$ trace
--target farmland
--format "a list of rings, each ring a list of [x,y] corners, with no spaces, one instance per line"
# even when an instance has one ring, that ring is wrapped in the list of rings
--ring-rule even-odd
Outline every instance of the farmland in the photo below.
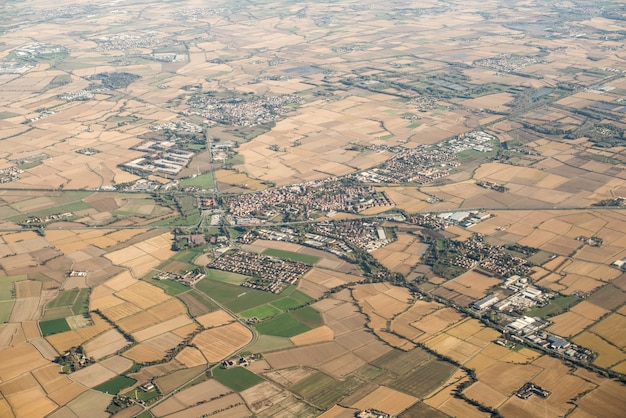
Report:
[[[621,417],[626,407],[626,147],[623,3],[614,0],[557,2],[465,1],[382,2],[338,0],[330,2],[124,1],[111,2],[20,0],[0,4],[0,398],[0,416],[118,417],[342,417],[371,408],[396,416],[516,416]]]

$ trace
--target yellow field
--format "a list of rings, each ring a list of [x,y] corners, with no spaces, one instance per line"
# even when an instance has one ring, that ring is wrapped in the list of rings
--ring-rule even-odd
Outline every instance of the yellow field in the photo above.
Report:
[[[383,386],[381,386],[353,405],[354,408],[361,410],[372,408],[392,415],[397,415],[417,401],[417,398],[405,394]]]
[[[327,326],[320,326],[322,327],[315,328],[311,330],[298,335],[291,338],[291,340],[296,346],[300,346],[322,342],[327,341],[332,341],[334,338],[334,331]]]
[[[573,342],[581,346],[591,349],[598,354],[596,359],[594,359],[593,363],[601,367],[608,368],[622,361],[626,360],[626,356],[623,351],[611,345],[593,333],[586,331],[574,338]]]
[[[226,312],[222,310],[218,310],[198,317],[196,319],[203,327],[207,328],[211,328],[221,326],[233,322],[234,318]]]
[[[204,331],[195,337],[192,342],[196,345],[198,349],[202,352],[209,362],[219,362],[247,344],[251,340],[252,336],[249,330],[239,323],[233,323]]]

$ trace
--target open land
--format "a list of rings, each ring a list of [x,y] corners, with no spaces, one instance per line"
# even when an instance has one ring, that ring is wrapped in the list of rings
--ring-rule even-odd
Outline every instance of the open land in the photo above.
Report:
[[[346,416],[367,408],[398,416],[573,416],[623,416],[626,396],[626,168],[623,41],[624,23],[620,2],[421,2],[417,5],[344,0],[328,3],[181,2],[157,3],[146,0],[97,4],[79,0],[68,6],[30,0],[0,4],[0,379],[0,416],[94,417],[144,415],[237,417]]]

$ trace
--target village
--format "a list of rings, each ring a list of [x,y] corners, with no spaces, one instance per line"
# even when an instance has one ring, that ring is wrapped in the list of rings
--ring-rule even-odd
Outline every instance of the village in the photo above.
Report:
[[[207,265],[207,267],[239,274],[252,277],[241,284],[242,286],[273,293],[278,294],[289,285],[295,284],[298,279],[310,269],[309,265],[299,262],[295,262],[285,261],[278,258],[239,250],[232,250],[225,253]]]

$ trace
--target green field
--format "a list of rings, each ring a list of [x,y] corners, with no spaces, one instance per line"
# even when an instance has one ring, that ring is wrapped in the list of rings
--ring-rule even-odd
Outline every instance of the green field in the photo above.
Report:
[[[202,188],[209,189],[215,188],[215,183],[214,178],[212,173],[207,173],[199,175],[193,177],[184,179],[180,181],[180,187],[198,187]]]
[[[295,287],[289,287],[280,295],[225,283],[205,278],[196,284],[196,288],[223,304],[224,304],[237,313],[245,311],[264,304],[269,303],[284,297],[285,293],[290,294],[295,291]]]
[[[196,247],[194,248],[178,252],[165,262],[172,260],[180,261],[191,264],[196,257],[204,252],[203,247]]]
[[[72,289],[70,290],[66,290],[60,291],[56,298],[55,298],[48,303],[45,314],[46,319],[60,318],[61,312],[65,310],[69,310],[69,312],[66,316],[85,314],[88,312],[88,302],[90,291],[90,289]]]
[[[50,301],[47,306],[49,308],[53,308],[66,307],[74,304],[75,299],[79,292],[79,289],[72,289],[70,290],[64,290],[59,292],[56,298]]]
[[[243,275],[235,273],[214,269],[207,268],[207,278],[217,281],[230,284],[239,285],[250,279],[250,277]]]
[[[14,300],[7,300],[3,301],[0,301],[0,323],[6,323],[10,317],[11,312],[14,304]]]
[[[27,280],[27,275],[18,275],[14,276],[8,276],[0,278],[0,301],[8,301],[14,299],[15,295],[14,285],[13,283],[20,281]]]
[[[306,254],[298,253],[270,248],[263,251],[263,254],[283,259],[300,262],[311,265],[313,265],[321,259],[318,257]]]
[[[138,390],[132,390],[125,393],[123,395],[130,398],[143,401],[148,402],[160,396],[160,394],[155,388],[147,392],[140,389]]]
[[[246,318],[250,318],[255,317],[262,320],[279,314],[283,312],[279,309],[278,309],[271,305],[266,304],[243,312],[240,315],[241,317]]]
[[[312,328],[315,328],[324,325],[323,319],[320,313],[312,307],[307,306],[290,312],[289,315],[301,322]]]
[[[302,303],[296,299],[291,297],[285,297],[287,298],[280,299],[272,303],[273,306],[282,311],[287,311],[287,310],[296,308],[303,305],[303,303]]]
[[[125,388],[133,385],[137,380],[124,376],[117,376],[101,384],[94,387],[93,389],[106,393],[113,395],[116,394]]]
[[[255,326],[256,330],[261,334],[283,337],[292,337],[307,331],[312,328],[288,314],[283,314],[279,316],[263,322]]]
[[[539,317],[543,318],[552,316],[557,315],[565,311],[580,300],[574,296],[563,296],[559,295],[553,299],[546,305],[542,307],[535,307],[527,311],[526,315],[535,317]]]
[[[240,392],[261,383],[264,379],[243,367],[234,367],[227,369],[217,367],[212,370],[213,377],[219,382],[237,392]]]
[[[362,382],[350,375],[342,381],[337,380],[321,372],[319,372],[291,386],[289,389],[293,392],[301,396],[313,404],[321,408],[325,409],[331,406],[348,393],[353,391],[357,388],[362,385]]]
[[[92,289],[81,289],[74,302],[71,308],[75,315],[86,314],[89,312],[89,296]]]
[[[69,326],[64,318],[52,319],[54,320],[43,321],[39,322],[39,324],[43,337],[50,335],[71,330],[70,326]]]
[[[163,289],[168,295],[175,296],[190,290],[190,287],[178,282],[168,279],[163,280],[151,280],[150,284],[154,285]]]

